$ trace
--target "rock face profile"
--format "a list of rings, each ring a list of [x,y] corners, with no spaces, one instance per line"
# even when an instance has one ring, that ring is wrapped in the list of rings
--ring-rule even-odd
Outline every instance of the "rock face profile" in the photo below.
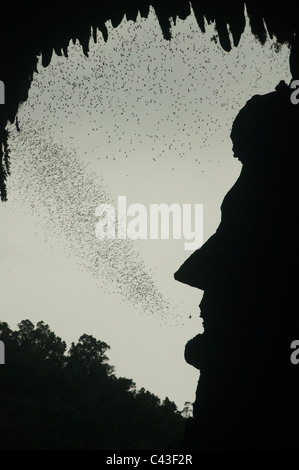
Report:
[[[297,425],[299,412],[299,364],[291,362],[292,342],[299,339],[299,318],[297,294],[298,246],[298,153],[299,106],[293,105],[290,100],[291,89],[282,81],[275,91],[267,94],[253,96],[240,111],[233,124],[231,134],[234,154],[243,164],[239,178],[223,200],[221,222],[215,234],[199,249],[188,258],[175,274],[175,279],[205,291],[200,307],[204,330],[188,342],[185,349],[186,361],[201,371],[194,406],[194,418],[189,422],[181,448],[195,449],[299,449],[299,433]]]

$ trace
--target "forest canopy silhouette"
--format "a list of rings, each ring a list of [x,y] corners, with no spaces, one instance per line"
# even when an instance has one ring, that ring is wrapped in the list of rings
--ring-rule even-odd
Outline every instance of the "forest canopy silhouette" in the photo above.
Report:
[[[166,397],[162,402],[159,397],[142,388],[138,391],[132,379],[115,376],[113,367],[108,362],[107,351],[111,348],[105,342],[98,340],[91,335],[83,334],[76,343],[72,343],[68,353],[66,343],[60,338],[41,320],[35,327],[29,319],[19,322],[17,330],[13,331],[6,322],[0,322],[0,337],[5,345],[5,365],[0,366],[0,449],[5,450],[135,450],[170,449],[175,447],[183,437],[188,410],[178,411],[176,405]]]

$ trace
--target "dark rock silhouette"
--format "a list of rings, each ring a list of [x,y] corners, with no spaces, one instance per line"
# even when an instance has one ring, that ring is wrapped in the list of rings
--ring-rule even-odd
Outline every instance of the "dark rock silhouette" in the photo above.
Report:
[[[271,38],[275,36],[279,44],[286,43],[290,44],[299,28],[299,20],[293,0],[285,0],[284,3],[252,0],[244,2],[240,0],[211,0],[207,1],[197,0],[162,0],[127,0],[123,2],[116,0],[105,2],[98,0],[87,0],[76,7],[69,1],[60,2],[56,1],[43,3],[42,9],[37,0],[21,4],[7,3],[2,14],[3,18],[0,30],[0,78],[5,84],[5,105],[0,105],[0,191],[2,201],[7,199],[6,181],[9,171],[8,135],[5,129],[8,123],[15,122],[19,105],[27,99],[33,75],[36,71],[38,56],[42,54],[42,65],[45,67],[49,65],[53,53],[67,56],[69,43],[79,41],[86,57],[88,53],[90,36],[97,42],[97,32],[100,31],[104,41],[108,40],[108,33],[105,23],[110,19],[113,27],[117,27],[122,21],[124,17],[128,20],[136,21],[138,14],[144,18],[148,17],[150,6],[155,10],[164,39],[171,39],[171,21],[175,22],[177,18],[185,19],[193,12],[201,31],[205,33],[205,24],[214,23],[221,47],[227,51],[238,45],[245,28],[245,5],[249,18],[251,31],[260,42],[264,43],[268,33]]]
[[[178,280],[205,291],[200,307],[205,332],[198,335],[186,344],[185,359],[201,371],[194,408],[194,419],[190,424],[182,446],[186,448],[215,449],[294,449],[299,447],[299,438],[297,429],[299,380],[299,367],[291,363],[291,342],[299,337],[299,319],[297,306],[298,226],[298,150],[297,131],[299,123],[299,108],[290,102],[290,88],[282,81],[274,92],[261,96],[257,95],[251,98],[237,116],[233,124],[231,135],[235,155],[243,164],[240,176],[223,201],[221,222],[215,234],[181,266],[174,276]]]

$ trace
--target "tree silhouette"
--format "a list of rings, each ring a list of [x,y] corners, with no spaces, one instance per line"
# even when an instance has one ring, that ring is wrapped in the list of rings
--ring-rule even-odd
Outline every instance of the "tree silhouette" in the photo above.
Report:
[[[48,325],[41,321],[36,326],[28,319],[19,323],[16,331],[11,330],[7,323],[0,321],[0,339],[5,343],[6,355],[6,364],[0,368],[0,449],[5,450],[55,450],[76,450],[163,449],[174,447],[182,439],[186,421],[173,403],[166,397],[162,404],[158,397],[143,388],[138,391],[132,379],[114,376],[113,367],[109,365],[106,353],[110,348],[105,342],[97,340],[91,335],[83,334],[76,343],[72,343],[67,354],[65,342],[51,331]]]
[[[83,371],[87,375],[91,374],[93,371],[97,372],[100,370],[104,371],[108,375],[113,373],[113,367],[107,364],[108,358],[105,354],[111,347],[104,342],[97,340],[91,335],[84,334],[79,339],[78,344],[72,343],[67,360],[67,367]]]

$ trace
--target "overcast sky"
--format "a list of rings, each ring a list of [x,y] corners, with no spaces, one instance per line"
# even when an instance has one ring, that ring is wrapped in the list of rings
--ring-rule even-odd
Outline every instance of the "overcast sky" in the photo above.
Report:
[[[11,175],[8,181],[8,201],[0,206],[1,227],[0,246],[1,319],[14,328],[21,319],[42,320],[69,344],[84,333],[90,334],[112,346],[108,355],[117,375],[132,378],[139,388],[143,386],[163,399],[167,395],[181,409],[186,401],[193,402],[199,372],[184,362],[184,344],[202,330],[198,306],[203,292],[174,281],[173,274],[192,252],[184,250],[184,240],[99,240],[95,235],[95,208],[102,203],[110,203],[117,209],[117,196],[126,196],[127,204],[140,203],[147,208],[153,203],[203,204],[204,242],[216,229],[220,220],[220,206],[224,196],[238,177],[242,165],[233,156],[229,135],[233,120],[240,109],[252,95],[272,91],[282,78],[289,83],[288,48],[283,46],[277,54],[274,39],[261,46],[248,32],[242,36],[239,47],[226,54],[218,44],[213,25],[208,26],[205,34],[201,33],[193,16],[173,26],[173,39],[169,42],[164,40],[153,12],[148,19],[138,19],[136,23],[123,21],[116,30],[108,22],[109,40],[105,44],[99,32],[97,45],[91,41],[89,57],[85,58],[79,45],[70,44],[68,58],[55,56],[45,70],[40,62],[26,103],[22,105],[18,115],[20,132],[10,125]]]

